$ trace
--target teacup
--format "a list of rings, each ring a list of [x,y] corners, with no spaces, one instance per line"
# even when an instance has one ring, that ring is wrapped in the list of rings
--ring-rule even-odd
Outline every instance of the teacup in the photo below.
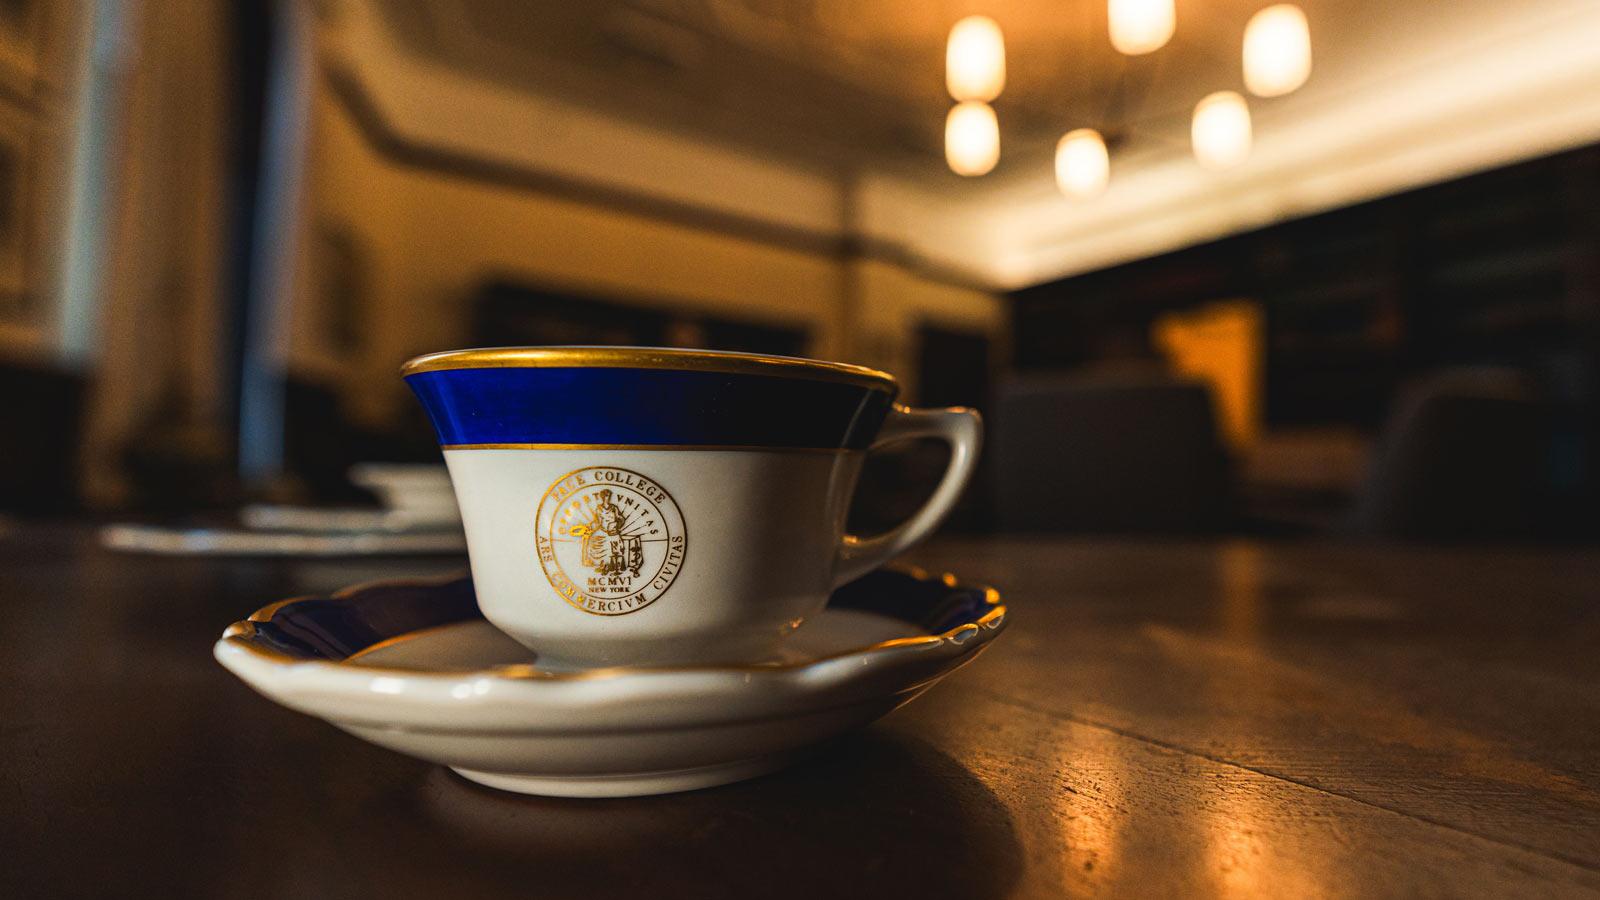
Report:
[[[926,537],[947,515],[974,471],[981,442],[980,416],[967,409],[921,410],[895,405],[898,386],[889,374],[853,365],[746,353],[627,347],[532,347],[448,351],[414,358],[401,371],[435,424],[463,519],[478,602],[486,619],[537,653],[542,664],[558,668],[750,661],[768,658],[786,636],[823,608],[832,589],[871,570]],[[949,443],[950,462],[931,498],[910,519],[887,533],[867,538],[846,534],[845,519],[867,449],[921,436]]]

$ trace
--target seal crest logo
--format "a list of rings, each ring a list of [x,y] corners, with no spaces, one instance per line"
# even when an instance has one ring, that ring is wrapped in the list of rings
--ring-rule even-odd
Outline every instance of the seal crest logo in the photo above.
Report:
[[[618,467],[595,465],[568,473],[551,485],[541,500],[536,515],[539,562],[551,586],[567,603],[587,613],[611,616],[635,612],[658,600],[671,586],[682,567],[687,547],[685,523],[677,504],[662,485],[638,472]]]

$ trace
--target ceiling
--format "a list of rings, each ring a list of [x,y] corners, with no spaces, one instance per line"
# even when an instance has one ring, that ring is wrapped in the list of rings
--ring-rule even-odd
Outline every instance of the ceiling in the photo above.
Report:
[[[1177,0],[1177,33],[1169,45],[1146,57],[1123,57],[1109,46],[1104,0],[436,0],[428,3],[352,2],[349,33],[347,56],[375,65],[370,83],[402,130],[582,179],[823,232],[861,234],[986,283],[1015,288],[1600,139],[1600,5],[1592,0],[1300,0],[1310,22],[1315,63],[1309,83],[1287,97],[1250,100],[1256,145],[1247,164],[1222,172],[1203,170],[1189,154],[1189,117],[1195,102],[1214,90],[1242,89],[1239,56],[1244,24],[1271,0]],[[990,176],[964,179],[947,171],[942,154],[944,42],[951,23],[973,12],[998,20],[1007,40],[1008,86],[995,104],[1002,131],[1002,160]],[[1102,129],[1113,149],[1111,189],[1091,201],[1066,201],[1055,188],[1050,156],[1061,133],[1085,125]]]
[[[979,10],[1000,21],[1007,39],[1009,81],[997,104],[1005,151],[1001,171],[1048,155],[1064,130],[1091,124],[1132,144],[1185,142],[1188,111],[1205,92],[1238,86],[1238,48],[1244,25],[1264,0],[1180,1],[1178,33],[1167,47],[1146,57],[1126,58],[1110,48],[1103,0],[1001,0],[980,4],[905,0],[608,0],[583,3],[455,0],[434,3],[381,5],[399,37],[413,50],[460,70],[640,120],[811,164],[850,170],[887,168],[902,174],[956,180],[944,170],[941,127],[950,102],[943,85],[943,46],[950,25],[961,16]],[[1384,33],[1377,20],[1401,20],[1392,2],[1308,3],[1320,55],[1350,30]],[[1338,16],[1319,15],[1318,5],[1339,9]]]

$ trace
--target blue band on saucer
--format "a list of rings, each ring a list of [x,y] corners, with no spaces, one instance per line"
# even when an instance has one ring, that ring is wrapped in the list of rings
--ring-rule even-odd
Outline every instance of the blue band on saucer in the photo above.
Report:
[[[341,661],[425,629],[481,619],[471,579],[464,577],[443,582],[378,582],[335,596],[308,597],[276,606],[270,616],[253,620],[249,641],[260,648],[297,659]],[[980,619],[995,608],[995,602],[983,588],[954,585],[939,578],[881,569],[834,591],[827,607],[875,613],[916,625],[922,632],[937,634]]]
[[[475,594],[470,578],[461,578],[442,583],[414,582],[377,583],[337,597],[325,596],[303,598],[278,607],[268,619],[254,622],[252,641],[263,648],[285,655],[307,659],[342,660],[399,635],[467,620],[479,616]]]
[[[894,400],[889,391],[840,382],[739,373],[687,370],[583,367],[504,367],[451,369],[416,372],[405,377],[431,416],[442,445],[570,444],[710,446],[834,449],[864,449],[872,442]]]

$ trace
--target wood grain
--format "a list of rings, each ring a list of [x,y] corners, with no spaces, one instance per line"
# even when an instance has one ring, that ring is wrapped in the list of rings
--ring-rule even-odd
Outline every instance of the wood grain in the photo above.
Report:
[[[1250,769],[1449,828],[1594,869],[1600,868],[1600,653],[1600,557],[1591,554],[1496,550],[1402,550],[1361,545],[997,543],[946,548],[941,562],[1010,588],[1006,593],[1015,613],[1010,645],[994,655],[978,687],[997,699]]]
[[[212,662],[208,645],[229,620],[276,597],[369,578],[459,565],[458,559],[382,565],[125,558],[94,549],[87,531],[23,526],[0,540],[0,897],[96,896],[151,892],[180,897],[476,896],[705,897],[1600,896],[1600,661],[1600,560],[1580,551],[1410,550],[1349,545],[992,540],[942,543],[919,552],[918,561],[1002,586],[1015,616],[1012,630],[985,656],[916,703],[786,772],[726,788],[666,797],[608,801],[543,800],[488,792],[429,765],[378,749],[255,695]]]

